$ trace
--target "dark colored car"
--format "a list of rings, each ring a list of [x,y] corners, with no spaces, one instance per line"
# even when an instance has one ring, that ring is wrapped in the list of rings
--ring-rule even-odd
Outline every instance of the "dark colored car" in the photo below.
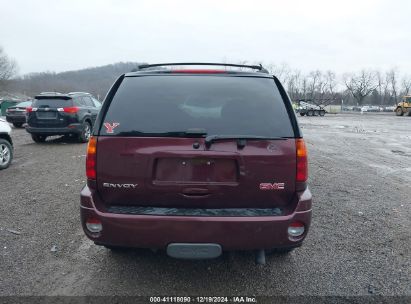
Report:
[[[32,138],[35,142],[44,142],[48,136],[61,135],[72,135],[77,136],[80,142],[88,142],[95,121],[102,104],[88,93],[79,92],[67,93],[69,94],[53,93],[45,93],[36,96],[31,107],[27,107],[27,125],[26,130],[31,134]]]
[[[211,258],[219,256],[224,250],[257,250],[257,262],[263,263],[266,251],[288,252],[301,245],[310,225],[312,196],[307,186],[307,155],[305,145],[290,100],[279,80],[259,66],[240,66],[258,70],[244,71],[173,69],[151,70],[158,65],[144,65],[139,70],[121,76],[110,89],[98,118],[89,143],[86,161],[87,184],[81,192],[81,222],[86,235],[97,244],[113,249],[121,247],[135,247],[157,249],[165,249],[170,256],[180,258]]]
[[[6,120],[14,125],[14,127],[18,128],[22,127],[25,122],[26,124],[26,109],[31,106],[32,102],[30,101],[25,101],[17,104],[6,109]]]

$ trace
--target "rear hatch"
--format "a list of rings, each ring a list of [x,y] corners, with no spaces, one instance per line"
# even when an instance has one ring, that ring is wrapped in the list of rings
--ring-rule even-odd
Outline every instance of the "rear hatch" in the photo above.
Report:
[[[70,113],[73,109],[73,100],[69,97],[64,95],[60,96],[41,96],[36,96],[36,97],[28,114],[27,120],[29,127],[46,128],[63,128],[67,126],[73,122],[73,117]]]
[[[118,89],[103,119],[97,143],[97,191],[107,207],[118,206],[142,206],[180,208],[268,208],[283,207],[289,204],[295,196],[295,185],[296,157],[294,133],[286,107],[273,78],[220,75],[149,75],[136,77],[126,77]]]
[[[27,102],[22,102],[8,108],[7,109],[6,113],[7,115],[18,116],[24,116],[26,112],[26,108],[31,105],[31,102],[29,101],[25,101]]]

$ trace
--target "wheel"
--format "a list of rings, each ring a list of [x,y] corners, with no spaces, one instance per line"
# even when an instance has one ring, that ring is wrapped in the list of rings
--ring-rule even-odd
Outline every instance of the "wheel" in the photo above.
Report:
[[[79,135],[79,139],[78,137],[79,142],[83,143],[87,143],[88,142],[91,135],[91,126],[89,122],[84,122],[82,127],[82,131]]]
[[[314,113],[313,110],[308,110],[307,115],[308,116],[313,116]]]
[[[6,169],[10,164],[12,160],[13,156],[13,150],[12,146],[9,141],[8,141],[4,139],[0,139],[0,170],[2,169]]]
[[[325,110],[320,110],[319,113],[320,116],[324,116],[325,114]]]
[[[401,107],[398,107],[395,112],[396,114],[396,116],[403,116],[404,114],[404,112],[403,112]]]
[[[300,116],[305,116],[305,113],[301,112],[300,111]]]
[[[21,128],[23,124],[24,123],[13,123],[14,127],[19,128]]]
[[[31,134],[31,136],[34,142],[38,143],[42,143],[45,142],[45,141],[47,137],[48,136],[41,135]]]
[[[319,115],[319,111],[318,110],[314,110],[314,116],[318,116]]]

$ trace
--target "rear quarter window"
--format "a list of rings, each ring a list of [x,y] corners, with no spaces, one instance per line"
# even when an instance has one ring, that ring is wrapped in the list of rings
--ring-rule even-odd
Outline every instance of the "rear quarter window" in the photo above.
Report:
[[[100,135],[119,135],[135,131],[153,135],[169,132],[182,132],[194,128],[205,129],[208,135],[252,135],[272,137],[294,137],[293,128],[283,100],[273,79],[260,77],[250,77],[190,75],[155,75],[149,76],[125,77],[117,91],[107,111],[103,123],[118,124],[110,134],[102,126]]]
[[[92,101],[91,97],[87,96],[83,96],[82,98],[85,105],[86,106],[90,107],[94,107],[93,101]]]

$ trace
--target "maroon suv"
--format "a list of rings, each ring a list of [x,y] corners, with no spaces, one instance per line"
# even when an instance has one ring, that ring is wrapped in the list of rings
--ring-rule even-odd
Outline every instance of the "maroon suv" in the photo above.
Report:
[[[266,251],[287,252],[301,245],[310,225],[312,196],[307,186],[307,151],[290,100],[280,82],[260,66],[241,66],[241,70],[232,70],[239,65],[223,64],[180,64],[142,65],[135,71],[121,76],[114,84],[107,95],[96,122],[88,148],[86,164],[87,184],[81,192],[81,221],[86,235],[97,244],[111,248],[130,247],[165,249],[170,256],[180,258],[214,258],[227,250],[256,250],[258,263],[264,263]],[[224,66],[224,69],[173,69],[168,66],[205,65]]]

